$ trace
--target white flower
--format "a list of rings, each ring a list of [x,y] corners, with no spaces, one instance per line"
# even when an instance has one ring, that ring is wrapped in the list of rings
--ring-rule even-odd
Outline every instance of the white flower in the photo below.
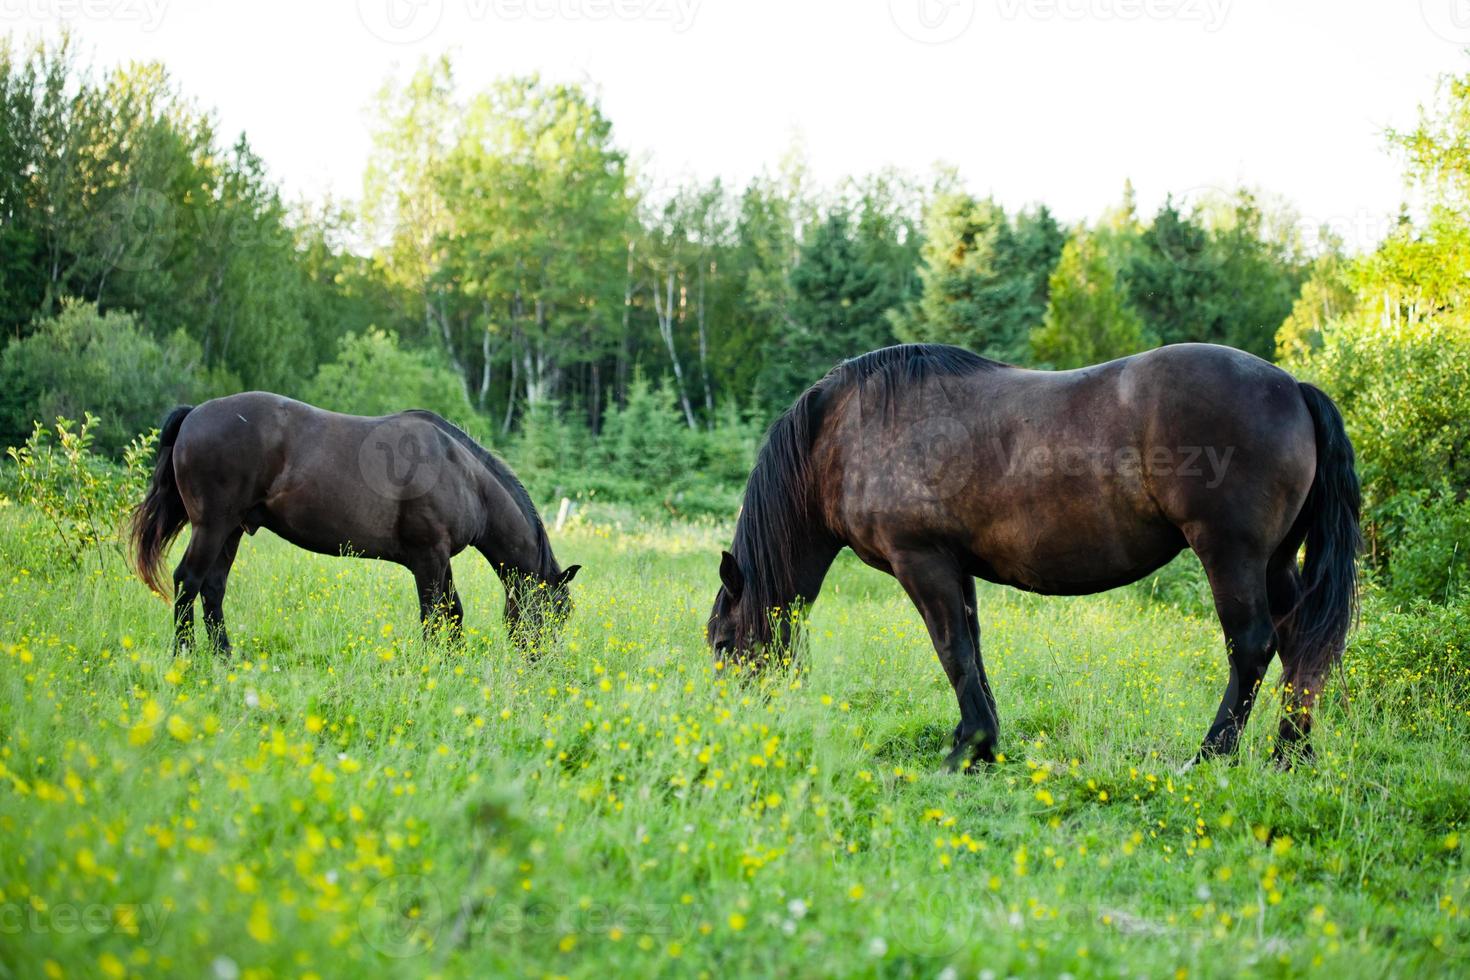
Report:
[[[869,954],[876,958],[880,958],[886,955],[888,949],[886,941],[881,937],[874,937],[869,941],[867,949]]]
[[[957,980],[958,976],[958,971],[953,965],[944,967],[937,976],[936,980]]]
[[[220,955],[213,960],[211,966],[213,975],[219,980],[238,980],[241,971],[235,961],[227,956]]]
[[[790,900],[787,907],[789,913],[793,919],[800,920],[807,914],[808,908],[807,904],[800,898]]]
[[[252,709],[258,708],[260,703],[260,699],[258,694],[253,688],[246,691],[244,699],[247,706]]]

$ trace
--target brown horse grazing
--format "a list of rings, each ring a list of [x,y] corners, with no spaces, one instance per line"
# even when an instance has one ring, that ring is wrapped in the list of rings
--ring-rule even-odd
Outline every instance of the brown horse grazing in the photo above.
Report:
[[[1034,371],[1001,364],[952,346],[894,346],[844,362],[811,388],[772,426],[748,482],[732,551],[724,553],[707,638],[718,655],[758,666],[791,641],[791,609],[813,601],[836,554],[847,545],[866,563],[896,577],[921,613],[958,700],[961,716],[948,766],[993,759],[998,730],[995,704],[980,655],[974,577],[1052,596],[1090,594],[1136,581],[1190,546],[1204,564],[1226,640],[1231,670],[1224,697],[1198,757],[1233,752],[1273,653],[1281,656],[1288,692],[1277,755],[1304,740],[1325,675],[1341,655],[1356,606],[1359,485],[1341,416],[1326,394],[1252,355],[1218,345],[1179,344],[1069,372]]]
[[[414,573],[425,634],[443,626],[458,638],[464,612],[453,582],[450,558],[468,546],[476,547],[495,568],[506,588],[505,617],[517,642],[526,645],[543,627],[560,622],[570,610],[568,586],[580,566],[559,569],[539,516],[527,492],[506,465],[461,430],[432,412],[416,410],[375,418],[338,414],[271,393],[249,392],[173,409],[162,428],[152,485],[133,514],[131,536],[139,577],[162,595],[160,567],[171,541],[188,522],[192,537],[174,575],[175,644],[191,640],[194,598],[201,596],[208,638],[224,653],[231,649],[222,613],[226,584],[242,534],[264,527],[296,545],[318,553],[383,559],[405,565]]]

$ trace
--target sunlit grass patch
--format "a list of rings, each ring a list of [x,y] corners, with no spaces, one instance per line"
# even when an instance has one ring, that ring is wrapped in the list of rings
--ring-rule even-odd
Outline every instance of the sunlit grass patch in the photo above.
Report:
[[[172,655],[166,607],[118,568],[73,571],[13,564],[0,592],[0,973],[101,975],[607,974],[1023,974],[1235,975],[1329,968],[1344,975],[1456,971],[1469,949],[1470,876],[1463,859],[1470,784],[1469,716],[1425,679],[1359,670],[1327,697],[1315,765],[1282,774],[1268,761],[1278,708],[1264,691],[1239,760],[1182,770],[1215,710],[1227,670],[1212,619],[1145,602],[1135,593],[1052,600],[981,587],[981,634],[1000,709],[1004,762],[961,777],[939,772],[957,709],[921,622],[892,580],[844,559],[806,623],[807,644],[796,668],[753,683],[716,668],[702,640],[723,532],[709,527],[628,530],[579,520],[556,538],[558,557],[586,565],[565,635],[535,661],[515,653],[503,635],[499,581],[477,557],[456,560],[468,634],[462,647],[421,640],[409,575],[393,565],[310,556],[262,534],[244,544],[227,603],[238,655]],[[14,556],[23,512],[0,514],[0,551]]]

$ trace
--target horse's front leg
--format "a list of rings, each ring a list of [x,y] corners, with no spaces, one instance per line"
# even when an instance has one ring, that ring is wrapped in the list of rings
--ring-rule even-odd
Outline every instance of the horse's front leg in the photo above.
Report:
[[[923,617],[937,653],[954,690],[961,716],[953,748],[945,760],[951,770],[968,767],[974,761],[994,762],[999,726],[993,699],[980,657],[973,580],[948,557],[935,554],[911,554],[890,560],[894,573]]]
[[[414,575],[420,610],[421,626],[425,640],[431,640],[438,634],[445,612],[445,585],[449,575],[449,561],[447,555],[434,550],[415,559],[409,566]]]

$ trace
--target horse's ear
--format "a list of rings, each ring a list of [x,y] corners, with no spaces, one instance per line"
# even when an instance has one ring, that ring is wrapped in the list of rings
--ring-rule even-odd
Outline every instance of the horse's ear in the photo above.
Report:
[[[582,567],[580,564],[574,564],[565,569],[557,578],[556,583],[558,587],[565,587],[571,582]]]
[[[743,591],[745,583],[744,577],[734,556],[729,551],[723,551],[719,572],[721,580],[732,601],[737,601]]]

